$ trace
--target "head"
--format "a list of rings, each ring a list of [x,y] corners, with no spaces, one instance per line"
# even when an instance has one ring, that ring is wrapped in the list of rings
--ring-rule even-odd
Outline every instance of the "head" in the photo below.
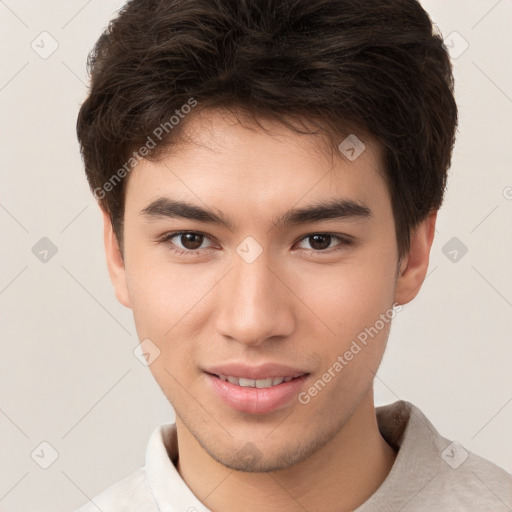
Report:
[[[415,0],[370,1],[355,5],[351,1],[257,0],[134,0],[127,3],[100,38],[90,56],[91,90],[79,113],[77,130],[89,183],[103,212],[108,267],[119,301],[133,310],[139,340],[149,340],[158,355],[150,367],[181,423],[214,459],[229,467],[255,471],[284,468],[304,460],[340,431],[368,393],[383,355],[396,305],[408,303],[419,291],[427,269],[437,210],[441,206],[457,122],[450,62],[445,49],[427,14]],[[212,373],[228,362],[257,368],[266,363],[285,365],[303,375],[296,398],[266,411],[228,405],[212,390]],[[249,442],[258,448],[258,457],[240,457],[237,453]]]

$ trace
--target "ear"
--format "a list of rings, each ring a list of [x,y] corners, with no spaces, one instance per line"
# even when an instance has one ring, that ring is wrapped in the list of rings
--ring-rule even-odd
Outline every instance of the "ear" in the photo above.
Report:
[[[415,228],[411,234],[410,249],[401,262],[395,290],[395,302],[399,304],[406,304],[416,297],[424,281],[428,268],[430,251],[434,236],[437,211],[434,211],[423,221]]]
[[[103,217],[104,229],[104,242],[107,266],[111,281],[114,287],[116,296],[120,303],[129,308],[131,307],[128,291],[125,266],[115,233],[114,233],[110,217],[104,210],[100,208]]]

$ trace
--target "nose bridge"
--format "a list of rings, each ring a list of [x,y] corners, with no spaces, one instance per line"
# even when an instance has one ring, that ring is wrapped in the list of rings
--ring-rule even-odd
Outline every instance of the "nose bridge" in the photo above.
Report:
[[[217,317],[217,328],[221,334],[247,344],[259,344],[270,337],[290,335],[294,327],[294,320],[290,302],[283,293],[282,285],[277,277],[267,254],[263,252],[253,260],[245,258],[237,253],[233,258],[233,267],[228,277],[223,284],[219,304],[220,311]]]

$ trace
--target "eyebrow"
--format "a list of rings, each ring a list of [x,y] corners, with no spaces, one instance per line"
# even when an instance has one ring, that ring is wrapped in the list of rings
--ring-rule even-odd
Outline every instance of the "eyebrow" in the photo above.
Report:
[[[300,224],[336,219],[349,219],[368,218],[372,217],[372,212],[365,204],[351,199],[337,198],[326,201],[319,201],[301,208],[292,208],[273,221],[276,227],[285,227]],[[155,220],[159,218],[181,218],[206,223],[222,225],[231,231],[235,231],[235,224],[221,212],[217,212],[187,202],[164,197],[159,197],[152,202],[139,213],[150,220]]]

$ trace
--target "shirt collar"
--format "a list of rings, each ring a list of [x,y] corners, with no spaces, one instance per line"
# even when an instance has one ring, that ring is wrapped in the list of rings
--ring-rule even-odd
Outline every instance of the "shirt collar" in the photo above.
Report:
[[[175,423],[161,426],[154,430],[150,437],[146,450],[145,461],[146,472],[150,490],[160,512],[210,512],[192,492],[180,476],[173,462],[177,460],[178,454],[177,433]]]

